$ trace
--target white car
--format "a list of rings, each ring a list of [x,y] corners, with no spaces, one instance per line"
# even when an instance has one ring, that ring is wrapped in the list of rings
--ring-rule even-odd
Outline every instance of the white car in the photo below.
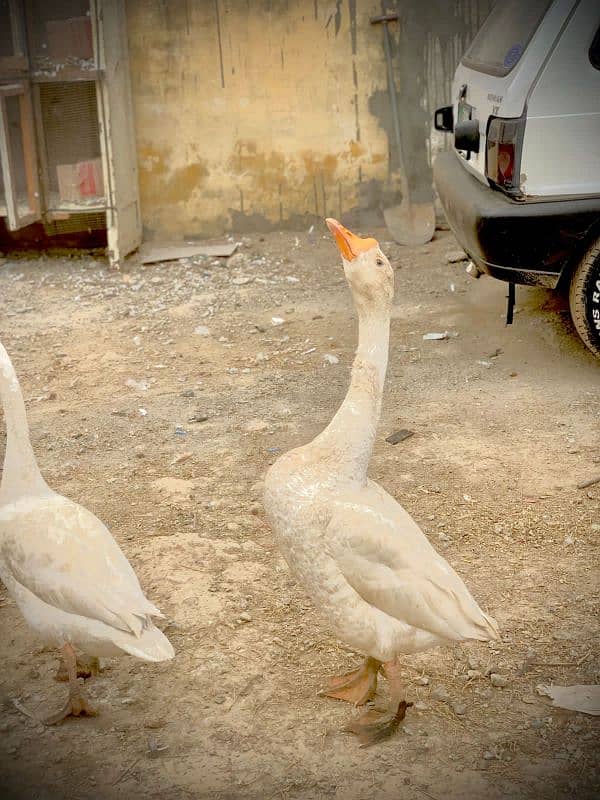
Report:
[[[454,133],[454,149],[439,155],[434,164],[434,180],[451,229],[473,262],[475,272],[483,272],[510,283],[514,299],[514,283],[560,288],[568,285],[571,314],[576,328],[586,345],[600,357],[600,0],[499,0],[455,70],[452,105],[435,111],[435,128]]]

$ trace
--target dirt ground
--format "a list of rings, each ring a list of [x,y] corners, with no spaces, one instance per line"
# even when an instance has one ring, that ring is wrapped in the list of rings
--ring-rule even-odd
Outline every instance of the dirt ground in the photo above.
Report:
[[[328,422],[345,393],[356,339],[355,318],[335,247],[324,230],[248,237],[231,261],[205,259],[143,267],[133,261],[119,274],[94,257],[9,259],[0,267],[0,337],[11,354],[26,396],[33,443],[44,474],[52,487],[85,505],[106,522],[132,562],[148,595],[167,615],[164,627],[178,654],[173,662],[149,666],[129,658],[106,662],[102,675],[86,685],[101,715],[45,729],[16,709],[14,699],[37,714],[60,705],[66,686],[53,681],[57,654],[42,649],[0,587],[0,794],[5,798],[144,798],[233,800],[239,798],[403,798],[592,798],[600,789],[597,718],[557,709],[535,691],[538,684],[598,683],[600,484],[581,490],[575,484],[600,473],[600,367],[574,335],[564,303],[548,292],[518,287],[515,324],[504,326],[506,285],[485,278],[475,282],[445,257],[457,244],[448,232],[438,232],[432,244],[412,250],[385,243],[397,272],[388,377],[371,474],[407,508],[501,626],[503,642],[443,649],[403,660],[407,697],[415,703],[396,738],[365,751],[342,728],[356,712],[344,704],[316,697],[325,676],[351,668],[359,659],[330,635],[279,557],[261,507],[261,478],[278,453],[309,440]],[[401,427],[415,431],[411,438],[392,446],[384,438]],[[447,331],[458,334],[442,341],[423,341],[423,333]],[[492,685],[488,672],[501,674],[505,688]]]

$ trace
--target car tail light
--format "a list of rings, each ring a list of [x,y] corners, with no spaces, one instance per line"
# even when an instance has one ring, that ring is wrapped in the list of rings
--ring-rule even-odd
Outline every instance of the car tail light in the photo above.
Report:
[[[489,180],[508,193],[514,195],[520,193],[520,170],[521,154],[525,122],[525,117],[510,119],[490,117],[486,140],[486,174]]]

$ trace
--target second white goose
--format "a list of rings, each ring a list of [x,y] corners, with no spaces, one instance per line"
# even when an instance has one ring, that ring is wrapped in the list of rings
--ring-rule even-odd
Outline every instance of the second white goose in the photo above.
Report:
[[[105,525],[88,510],[49,488],[41,475],[31,446],[23,396],[12,364],[4,347],[0,342],[0,393],[7,432],[6,449],[0,491],[0,577],[29,625],[44,643],[62,651],[69,682],[69,694],[64,707],[43,720],[49,725],[69,716],[95,713],[78,682],[77,649],[92,657],[129,654],[146,661],[162,661],[174,657],[173,648],[162,632],[153,624],[152,617],[162,616],[158,609],[145,597],[133,569]]]

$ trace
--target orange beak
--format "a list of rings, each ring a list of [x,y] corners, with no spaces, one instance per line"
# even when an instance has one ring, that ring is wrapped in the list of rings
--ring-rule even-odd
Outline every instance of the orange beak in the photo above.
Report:
[[[362,238],[356,235],[344,227],[341,223],[336,220],[331,218],[327,218],[326,223],[329,229],[334,236],[339,249],[344,259],[350,261],[358,257],[361,253],[378,246],[378,242],[372,238]]]

